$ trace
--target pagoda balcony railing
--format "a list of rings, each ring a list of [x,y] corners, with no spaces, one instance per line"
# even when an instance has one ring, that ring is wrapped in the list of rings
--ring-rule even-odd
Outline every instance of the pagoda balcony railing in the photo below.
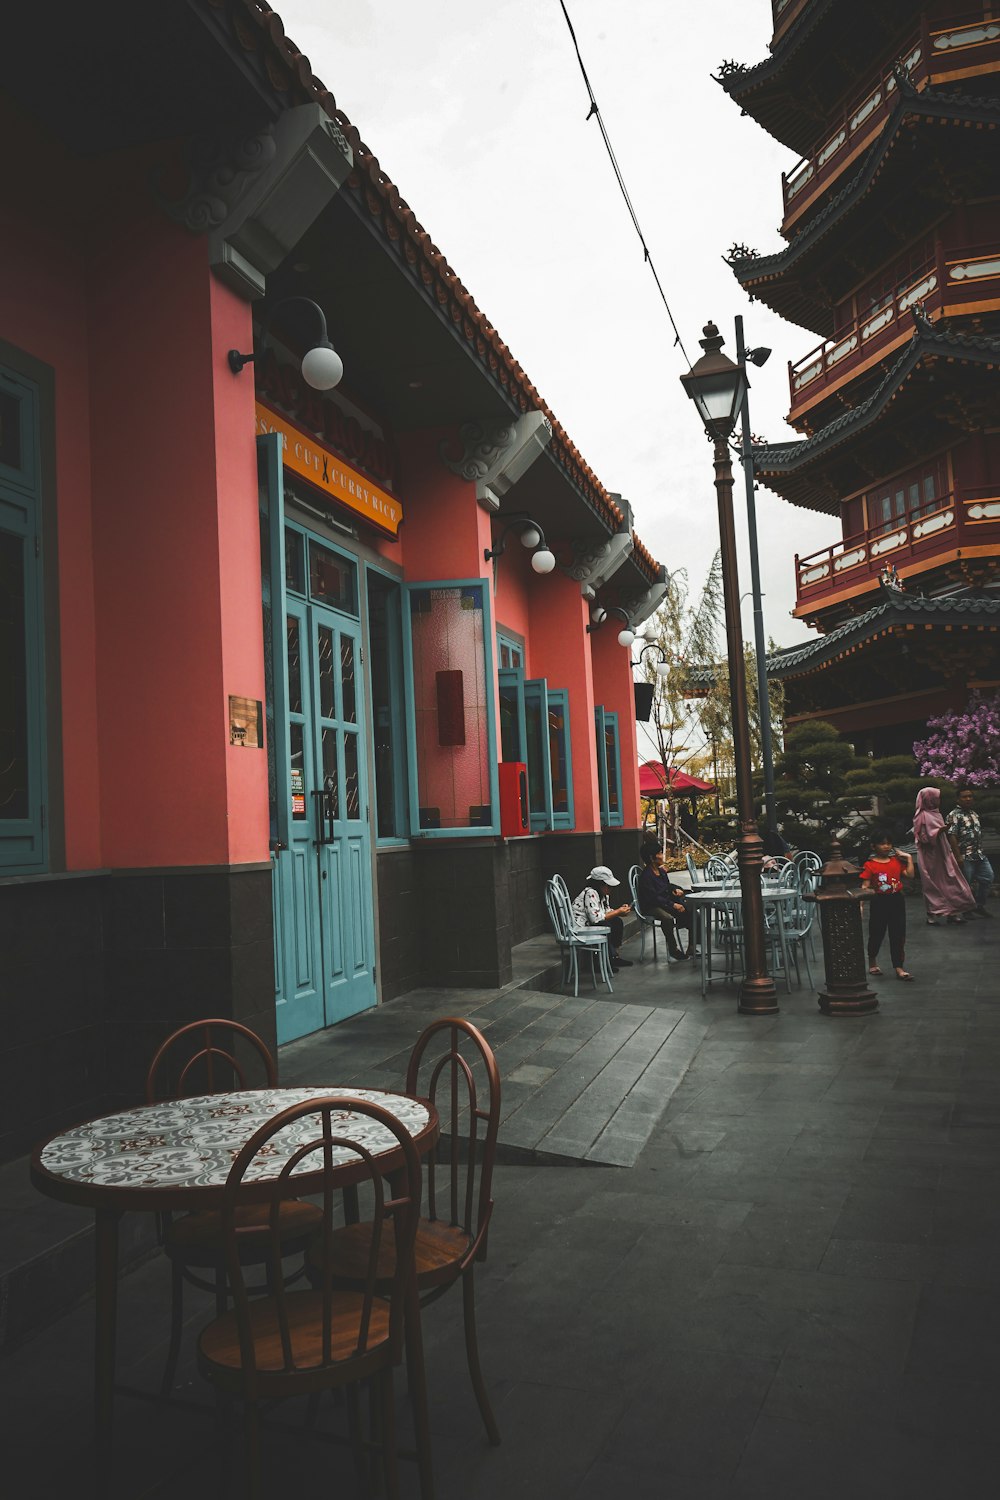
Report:
[[[933,256],[882,302],[832,340],[825,341],[794,363],[789,362],[790,420],[794,421],[826,395],[876,364],[912,337],[914,324],[909,314],[918,305],[929,319],[1000,309],[1000,245],[945,248],[939,241]]]
[[[803,158],[788,174],[782,173],[783,217],[782,232],[786,234],[836,178],[876,139],[896,101],[898,86],[894,71],[896,64],[904,70],[917,90],[942,78],[953,78],[980,71],[993,71],[1000,60],[1000,20],[985,19],[981,11],[958,18],[947,26],[929,30],[925,23],[900,54],[876,79],[871,80],[856,103],[844,111],[837,124],[812,156]]]
[[[934,499],[897,520],[879,524],[806,557],[796,556],[796,614],[810,613],[836,603],[839,596],[854,595],[877,587],[880,572],[891,560],[906,586],[907,577],[934,567],[944,553],[975,547],[1000,548],[1000,483],[990,488],[963,488]]]

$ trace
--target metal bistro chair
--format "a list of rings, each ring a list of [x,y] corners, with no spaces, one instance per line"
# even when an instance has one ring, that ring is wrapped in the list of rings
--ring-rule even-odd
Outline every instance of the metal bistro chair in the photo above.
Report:
[[[643,913],[641,909],[637,888],[639,875],[642,871],[642,866],[635,864],[628,871],[628,882],[633,905],[633,910],[640,923],[640,948],[639,961],[643,961],[647,927],[652,930],[653,957],[655,962],[657,957],[657,931],[659,924],[658,920]]]
[[[702,876],[689,850],[685,855],[685,861],[692,887],[701,882]]]
[[[708,860],[705,869],[706,879],[713,882],[718,881],[727,881],[735,871],[735,864],[717,855],[711,855]]]
[[[565,883],[557,875],[546,883],[545,897],[547,910],[563,959],[563,983],[567,985],[572,977],[575,997],[579,994],[579,957],[581,952],[590,958],[594,986],[596,990],[599,968],[602,981],[606,984],[609,992],[613,992],[607,942],[610,930],[607,926],[574,927],[571,904],[566,893]]]
[[[426,1216],[418,1217],[415,1240],[416,1282],[422,1308],[437,1300],[457,1282],[462,1280],[466,1355],[472,1386],[489,1441],[499,1445],[500,1436],[480,1368],[475,1313],[475,1263],[485,1261],[493,1207],[492,1180],[501,1103],[501,1081],[495,1055],[480,1030],[464,1019],[449,1017],[434,1022],[423,1031],[410,1054],[405,1093],[432,1100],[439,1112],[440,1134],[436,1153],[428,1160]],[[333,1233],[332,1264],[335,1284],[355,1286],[362,1281],[372,1253],[372,1224],[359,1221]],[[385,1259],[391,1246],[391,1230],[379,1253],[378,1279],[381,1284]],[[306,1261],[313,1261],[312,1247]]]
[[[264,1484],[260,1468],[259,1406],[283,1399],[344,1388],[359,1477],[366,1475],[357,1396],[361,1382],[370,1382],[377,1401],[385,1487],[390,1500],[399,1495],[394,1419],[393,1368],[402,1361],[405,1289],[413,1273],[413,1248],[421,1188],[420,1161],[410,1132],[392,1114],[367,1100],[330,1096],[300,1102],[276,1115],[258,1130],[237,1155],[227,1180],[221,1215],[223,1239],[234,1307],[205,1326],[198,1339],[199,1372],[223,1395],[241,1399],[245,1414],[247,1473],[244,1493],[257,1500],[280,1491]],[[322,1172],[322,1207],[316,1210],[322,1227],[310,1244],[312,1289],[288,1290],[282,1276],[281,1210],[293,1198],[296,1171]],[[275,1149],[270,1143],[281,1130],[302,1135],[278,1175],[269,1179],[262,1207],[270,1294],[255,1298],[245,1283],[240,1233],[241,1191],[252,1180],[258,1195]],[[346,1290],[336,1285],[333,1257],[341,1195],[335,1185],[352,1156],[357,1160],[352,1174],[369,1210],[370,1255],[356,1284]],[[401,1166],[388,1190],[373,1152],[379,1151],[372,1134],[391,1137],[400,1151]]]
[[[237,1042],[262,1065],[266,1087],[278,1087],[277,1064],[261,1037],[241,1024],[223,1017],[191,1022],[171,1034],[158,1049],[149,1067],[145,1085],[146,1103],[248,1088],[246,1068],[236,1054]],[[215,1211],[160,1217],[158,1228],[163,1250],[171,1265],[172,1289],[170,1342],[160,1393],[167,1396],[174,1382],[182,1335],[184,1282],[215,1293],[217,1315],[226,1312],[227,1290],[221,1213]],[[236,1211],[236,1230],[243,1264],[263,1267],[269,1262],[267,1208],[245,1204]],[[308,1202],[291,1199],[280,1204],[280,1231],[284,1256],[303,1253],[309,1238],[320,1225],[320,1211]],[[302,1267],[291,1275],[295,1280],[303,1274]]]

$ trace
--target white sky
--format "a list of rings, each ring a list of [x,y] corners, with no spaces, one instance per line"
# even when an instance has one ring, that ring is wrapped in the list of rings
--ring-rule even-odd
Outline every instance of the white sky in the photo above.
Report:
[[[685,366],[601,141],[558,0],[351,0],[274,0],[290,37],[303,52],[604,484],[631,500],[643,542],[672,571],[685,567],[696,591],[719,542],[710,449],[678,380]],[[721,257],[735,240],[768,252],[780,248],[781,175],[796,159],[739,110],[710,76],[725,57],[753,64],[765,57],[772,24],[769,0],[566,0],[585,66],[647,242],[691,360],[704,322],[714,318],[734,353],[733,318],[743,313],[748,346],[767,345],[775,351],[765,368],[752,372],[751,427],[773,443],[789,437],[787,365],[817,345],[817,337],[750,303]],[[756,498],[766,631],[782,645],[808,638],[811,632],[789,617],[794,601],[793,560],[837,539],[838,519],[792,507],[762,487]],[[741,592],[750,588],[740,474],[737,469],[737,531],[742,541]],[[753,634],[749,598],[743,604],[744,635]]]

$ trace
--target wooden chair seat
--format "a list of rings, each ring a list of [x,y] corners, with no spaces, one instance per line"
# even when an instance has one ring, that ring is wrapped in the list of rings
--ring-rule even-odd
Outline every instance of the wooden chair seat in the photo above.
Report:
[[[445,1285],[458,1278],[474,1238],[459,1226],[452,1226],[442,1221],[419,1218],[417,1224],[414,1249],[418,1291]],[[336,1231],[331,1236],[331,1265],[336,1285],[363,1283],[367,1272],[372,1226],[368,1223],[358,1223]],[[391,1278],[395,1261],[393,1226],[388,1224],[381,1238],[376,1274],[377,1283],[381,1285]],[[306,1265],[312,1272],[319,1266],[319,1247],[315,1238],[306,1248]]]
[[[168,1257],[176,1256],[188,1265],[214,1269],[222,1261],[222,1224],[220,1212],[212,1211],[187,1214],[170,1222],[163,1231],[163,1248]],[[304,1249],[310,1236],[316,1233],[323,1221],[320,1209],[307,1201],[292,1200],[280,1205],[278,1218],[283,1247],[288,1255]],[[247,1264],[263,1262],[267,1254],[266,1232],[269,1226],[269,1208],[265,1205],[250,1205],[236,1209],[236,1231],[240,1246],[240,1260]]]
[[[302,1373],[323,1368],[323,1295],[316,1290],[286,1293],[287,1330],[293,1366]],[[198,1352],[203,1374],[211,1365],[213,1379],[231,1372],[235,1384],[241,1382],[244,1374],[237,1313],[232,1309],[207,1325],[199,1335]],[[276,1297],[267,1297],[250,1302],[248,1320],[256,1370],[260,1375],[287,1370]],[[346,1291],[338,1293],[330,1325],[330,1360],[341,1361],[354,1357],[359,1349],[359,1330],[365,1302],[364,1294]],[[384,1345],[389,1338],[390,1308],[388,1302],[378,1298],[371,1302],[371,1312],[364,1352],[369,1354]]]

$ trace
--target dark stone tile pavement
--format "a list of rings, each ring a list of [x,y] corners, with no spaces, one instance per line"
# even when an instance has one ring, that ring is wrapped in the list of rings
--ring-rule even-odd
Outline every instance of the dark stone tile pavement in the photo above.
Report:
[[[553,1165],[528,1154],[498,1166],[489,1260],[477,1277],[481,1353],[504,1441],[498,1450],[486,1444],[464,1368],[460,1298],[452,1294],[425,1314],[438,1500],[598,1500],[622,1494],[633,1500],[935,1499],[994,1495],[1000,1464],[1000,1310],[996,1290],[1000,1234],[1000,1125],[999,922],[928,930],[913,903],[909,960],[918,982],[880,981],[881,1012],[863,1020],[828,1020],[805,990],[780,995],[781,1014],[762,1021],[737,1016],[734,991],[718,985],[702,1003],[694,974],[649,962],[619,975],[614,997],[534,1007],[521,995],[423,993],[388,1016],[384,1043],[356,1047],[344,1027],[284,1060],[284,1079],[329,1077],[398,1084],[409,1043],[424,1020],[461,1001],[494,1023],[511,1071],[565,1067],[609,1027],[632,1037],[652,1020],[649,1063],[683,1039],[691,1054],[675,1077],[665,1068],[660,1097],[644,1096],[648,1128],[630,1167]],[[0,1361],[6,1464],[25,1500],[87,1490],[92,1309],[85,1303]],[[193,1363],[193,1336],[210,1309],[191,1299],[180,1385],[192,1408],[119,1398],[118,1485],[101,1498],[222,1496],[226,1451]],[[168,1275],[154,1257],[121,1282],[120,1375],[153,1392],[167,1341]],[[354,1493],[352,1465],[342,1449],[289,1430],[268,1430],[264,1440],[265,1494]],[[509,1120],[537,1115],[542,1072],[525,1072]],[[343,1411],[326,1402],[320,1430],[342,1426]],[[602,1090],[598,1114],[615,1119],[614,1100]],[[548,1023],[533,1047],[528,1012]],[[415,1471],[404,1465],[404,1495],[417,1495]],[[400,1423],[408,1421],[403,1380],[399,1381]]]

